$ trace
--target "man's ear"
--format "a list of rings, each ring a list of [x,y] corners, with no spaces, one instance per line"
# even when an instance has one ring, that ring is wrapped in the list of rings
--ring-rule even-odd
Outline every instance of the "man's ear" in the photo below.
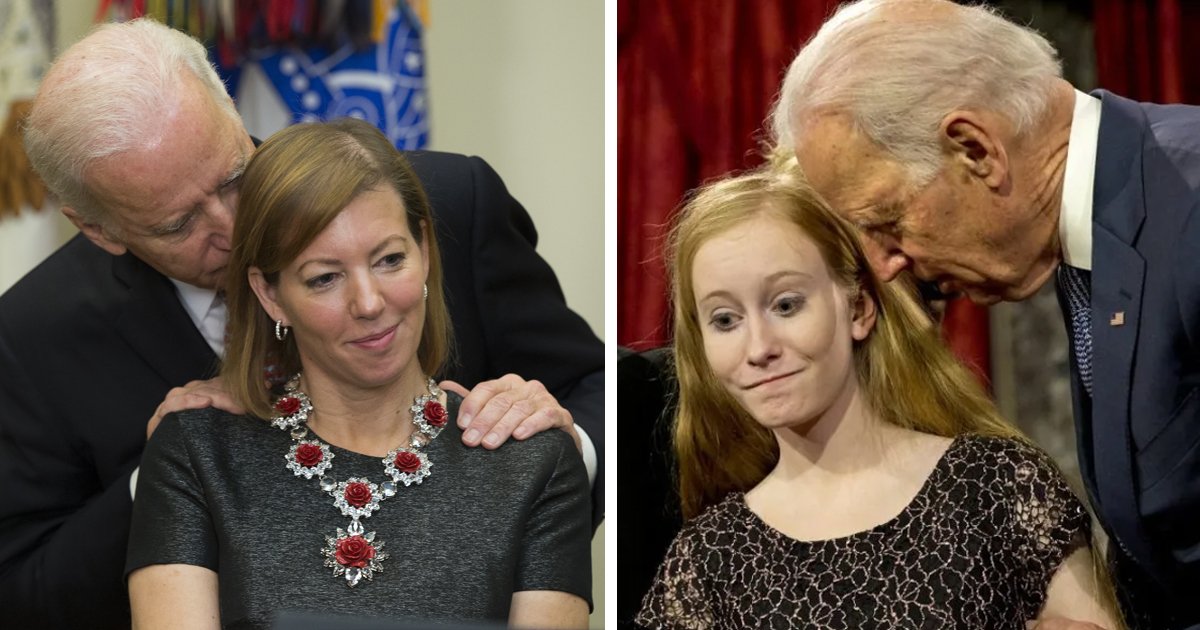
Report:
[[[248,280],[261,306],[272,320],[282,320],[284,325],[290,325],[282,307],[277,302],[277,287],[268,282],[259,268],[251,266],[247,273]]]
[[[943,118],[940,130],[943,146],[950,154],[954,163],[964,166],[968,172],[991,189],[998,189],[1007,184],[1009,165],[1008,156],[1002,140],[1002,121],[999,117],[966,110],[952,112]]]
[[[867,291],[860,288],[852,299],[850,305],[852,312],[852,338],[856,341],[862,341],[866,339],[875,325],[877,314],[876,302]]]
[[[104,227],[99,224],[86,222],[73,207],[63,206],[60,211],[92,242],[107,252],[115,256],[123,255],[127,250],[125,245],[110,235]]]

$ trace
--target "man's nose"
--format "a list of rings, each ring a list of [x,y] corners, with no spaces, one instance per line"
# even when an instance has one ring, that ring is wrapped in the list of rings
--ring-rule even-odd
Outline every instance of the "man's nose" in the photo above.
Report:
[[[236,195],[217,195],[210,204],[206,212],[212,232],[213,243],[220,249],[227,251],[231,249],[232,233],[237,200]]]
[[[912,260],[905,254],[896,238],[888,235],[868,234],[864,241],[868,261],[876,275],[881,281],[889,282],[897,277],[904,269],[912,266]]]

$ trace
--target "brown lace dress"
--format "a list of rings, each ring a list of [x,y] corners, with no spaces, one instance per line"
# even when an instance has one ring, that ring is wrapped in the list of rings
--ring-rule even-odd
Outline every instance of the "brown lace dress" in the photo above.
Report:
[[[791,628],[859,629],[873,628],[984,629],[1022,629],[1041,609],[1051,576],[1068,554],[1087,542],[1091,520],[1050,458],[1033,447],[1008,439],[962,436],[952,443],[912,502],[895,519],[848,537],[812,542],[797,541],[768,526],[747,507],[742,493],[733,493],[685,525],[670,548],[636,621],[646,628],[696,629]]]

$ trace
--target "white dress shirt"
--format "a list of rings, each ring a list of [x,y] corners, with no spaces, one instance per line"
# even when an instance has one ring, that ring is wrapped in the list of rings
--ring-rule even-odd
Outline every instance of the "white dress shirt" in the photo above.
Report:
[[[1073,267],[1090,271],[1092,267],[1092,227],[1094,183],[1102,102],[1094,96],[1075,90],[1075,102],[1065,167],[1059,226],[1059,235],[1064,263]]]
[[[198,330],[218,357],[223,357],[225,342],[225,326],[227,318],[225,302],[214,290],[204,289],[172,279],[170,280],[176,287],[179,299]]]

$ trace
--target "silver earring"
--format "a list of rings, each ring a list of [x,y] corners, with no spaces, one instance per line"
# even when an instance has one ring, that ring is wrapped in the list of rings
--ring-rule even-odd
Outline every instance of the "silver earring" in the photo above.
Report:
[[[286,339],[290,330],[290,327],[283,325],[282,320],[277,320],[275,326],[275,336],[277,340],[281,342]]]
[[[423,284],[423,299],[426,300],[428,299],[428,288],[427,284]]]

